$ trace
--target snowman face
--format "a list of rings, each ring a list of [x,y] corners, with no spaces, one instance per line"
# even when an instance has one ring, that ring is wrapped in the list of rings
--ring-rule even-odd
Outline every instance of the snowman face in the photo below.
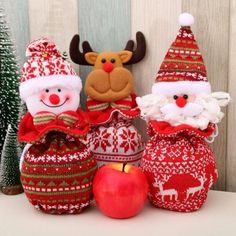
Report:
[[[47,88],[38,92],[33,94],[26,99],[26,103],[28,110],[31,114],[33,117],[36,113],[40,112],[45,111],[51,112],[55,114],[59,114],[66,111],[75,111],[78,109],[80,102],[80,94],[78,90],[79,89],[66,89],[62,87],[56,87],[58,88],[52,87],[54,88]]]

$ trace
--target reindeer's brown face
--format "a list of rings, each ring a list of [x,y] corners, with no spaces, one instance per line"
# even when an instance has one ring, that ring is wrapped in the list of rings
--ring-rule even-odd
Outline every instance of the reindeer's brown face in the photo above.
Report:
[[[94,65],[93,71],[89,74],[86,80],[85,85],[85,91],[86,95],[93,99],[100,101],[105,101],[107,102],[119,100],[129,96],[133,91],[133,79],[132,74],[128,70],[123,67],[123,63],[129,61],[132,56],[132,52],[124,50],[117,53],[113,52],[104,52],[100,53],[90,52],[85,54],[85,58],[88,63]]]
[[[140,61],[145,56],[146,46],[144,35],[140,32],[136,32],[136,37],[137,43],[135,51],[134,48],[134,44],[135,44],[133,40],[129,40],[126,45],[125,50],[118,52],[105,52],[97,53],[93,51],[89,43],[85,40],[82,44],[83,52],[80,51],[78,47],[79,45],[80,39],[79,35],[75,35],[72,39],[70,45],[70,54],[72,61],[80,65],[93,65],[94,67],[92,72],[88,76],[86,80],[84,89],[86,94],[91,98],[95,100],[107,102],[111,102],[119,100],[128,97],[133,91],[133,78],[131,72],[124,68],[123,65],[128,65],[136,63]]]

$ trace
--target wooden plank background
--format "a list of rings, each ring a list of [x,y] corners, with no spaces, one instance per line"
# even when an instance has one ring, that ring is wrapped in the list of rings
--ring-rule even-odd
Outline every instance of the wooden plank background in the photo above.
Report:
[[[78,30],[82,40],[88,40],[92,47],[94,51],[98,51],[98,52],[106,50],[113,51],[118,51],[123,49],[127,41],[130,37],[131,33],[130,10],[130,1],[124,0],[114,1],[116,0],[104,0],[100,1],[96,0],[79,0],[78,5],[79,25]],[[91,66],[82,66],[80,69],[80,76],[84,84],[84,82],[88,74],[91,70]],[[86,98],[82,90],[81,104],[83,108],[85,106]]]
[[[46,37],[51,40],[55,42],[61,52],[65,52],[69,55],[68,50],[70,41],[72,37],[78,30],[78,20],[77,7],[78,3],[77,0],[39,0],[41,1],[35,0],[29,0],[28,3],[29,13],[28,11],[29,17],[29,24],[30,40],[34,40],[41,37]],[[77,72],[78,72],[78,66],[72,63]]]
[[[236,191],[236,154],[235,150],[236,136],[236,126],[235,122],[236,114],[236,61],[236,0],[230,0],[229,25],[229,48],[228,53],[229,53],[228,76],[228,90],[232,98],[232,102],[229,106],[228,110],[227,129],[227,143],[227,147],[226,165],[226,190],[231,191]]]
[[[88,39],[95,51],[108,50],[119,50],[123,48],[126,42],[130,37],[134,38],[136,31],[141,30],[145,34],[147,41],[147,55],[143,61],[133,66],[132,70],[135,77],[136,90],[139,95],[150,93],[155,76],[166,53],[171,43],[175,38],[179,27],[177,23],[178,16],[182,12],[188,12],[194,15],[195,23],[192,28],[202,53],[204,57],[208,72],[208,77],[214,91],[229,91],[234,101],[224,110],[226,115],[219,127],[220,134],[213,146],[219,171],[219,178],[215,188],[221,190],[236,191],[236,154],[234,150],[236,139],[236,127],[235,123],[236,111],[236,86],[235,82],[236,66],[236,0],[130,0],[49,0],[1,0],[8,4],[9,17],[15,33],[16,42],[19,49],[19,55],[22,61],[25,43],[29,32],[29,40],[41,36],[46,36],[55,41],[62,51],[67,51],[72,35],[79,32],[83,40]],[[91,68],[81,66],[79,75],[84,79]],[[136,123],[140,130],[145,134],[145,124],[139,120]],[[82,101],[84,105],[85,98],[83,95]],[[26,17],[29,14],[29,22]],[[15,10],[9,8],[13,6]]]
[[[181,0],[167,0],[163,1],[149,0],[145,1],[139,0],[131,0],[131,11],[132,33],[132,37],[135,38],[135,33],[139,30],[143,32],[146,38],[147,42],[147,52],[145,57],[142,61],[137,64],[132,66],[133,75],[134,75],[137,94],[141,96],[147,94],[151,93],[151,87],[155,80],[156,74],[169,47],[172,41],[175,37],[179,28],[177,22],[178,17],[181,12]],[[146,134],[146,125],[144,121],[140,119],[136,119],[135,124],[146,139],[148,138]],[[164,15],[169,17],[163,17]]]
[[[26,0],[0,0],[0,4],[2,3],[3,7],[4,7],[7,18],[11,31],[13,39],[15,43],[17,56],[19,60],[19,65],[22,66],[25,60],[25,48],[29,40],[29,36],[28,17],[28,1]]]
[[[204,58],[208,72],[208,78],[211,84],[213,91],[227,91],[228,61],[229,26],[229,0],[211,0],[199,1],[201,2],[194,0],[183,0],[182,11],[190,12],[195,16],[196,22],[192,28],[197,39],[199,46]],[[227,155],[226,151],[227,141],[227,114],[226,116],[219,125],[219,132],[220,134],[214,142],[213,147],[217,161],[219,176],[219,178],[215,187],[217,189],[226,190],[226,161]]]

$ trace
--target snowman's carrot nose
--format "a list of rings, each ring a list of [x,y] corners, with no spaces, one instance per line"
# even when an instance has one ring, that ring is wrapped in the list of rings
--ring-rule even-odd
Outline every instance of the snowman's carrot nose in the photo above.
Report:
[[[60,103],[60,99],[58,95],[54,94],[52,94],[49,96],[49,100],[52,104],[56,105]]]

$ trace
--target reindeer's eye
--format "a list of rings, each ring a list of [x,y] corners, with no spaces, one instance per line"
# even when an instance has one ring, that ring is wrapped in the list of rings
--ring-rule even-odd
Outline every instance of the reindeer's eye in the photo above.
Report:
[[[100,61],[103,63],[107,62],[106,61],[106,59],[104,58]]]
[[[116,61],[113,57],[110,61],[111,63],[115,63]]]
[[[172,97],[176,100],[179,98],[177,97],[179,96],[175,95]]]
[[[58,89],[58,92],[61,92],[61,89]]]
[[[44,90],[48,93],[49,91],[49,89]]]
[[[183,97],[184,99],[188,99],[188,95],[184,94]]]

